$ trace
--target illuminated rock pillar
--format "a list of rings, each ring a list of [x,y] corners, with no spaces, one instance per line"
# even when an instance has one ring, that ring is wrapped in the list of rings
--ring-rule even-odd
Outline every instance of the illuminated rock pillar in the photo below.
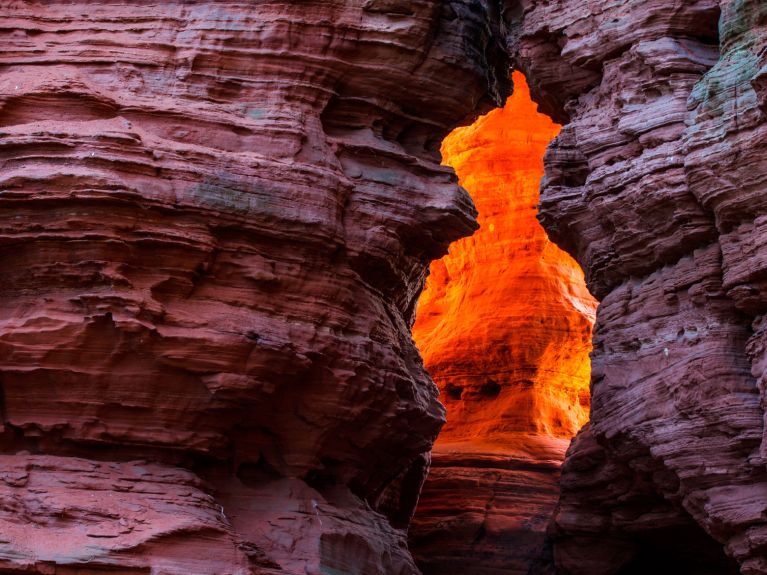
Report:
[[[558,470],[569,440],[588,419],[591,333],[597,303],[586,288],[579,264],[550,241],[536,218],[544,151],[560,127],[536,110],[523,75],[514,73],[515,92],[504,108],[492,111],[469,126],[457,129],[442,143],[443,162],[453,167],[478,207],[480,228],[473,236],[451,244],[449,255],[434,263],[419,305],[413,334],[427,368],[439,387],[448,418],[435,446],[433,470],[425,486],[411,532],[411,544],[427,575],[460,565],[463,573],[527,572],[530,563],[541,551],[544,530],[557,497]]]

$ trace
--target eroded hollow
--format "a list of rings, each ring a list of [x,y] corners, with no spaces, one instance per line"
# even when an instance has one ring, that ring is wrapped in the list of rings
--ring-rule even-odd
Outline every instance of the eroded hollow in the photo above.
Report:
[[[514,73],[515,91],[504,108],[494,110],[470,125],[453,131],[442,144],[443,162],[453,167],[478,208],[480,228],[473,236],[454,243],[446,257],[434,263],[419,305],[413,334],[428,369],[440,389],[448,420],[434,447],[433,462],[410,532],[411,548],[425,575],[458,572],[457,566],[471,565],[470,573],[523,572],[541,552],[545,529],[558,497],[558,469],[570,439],[588,419],[591,335],[597,303],[587,289],[578,263],[551,242],[536,218],[544,151],[560,128],[536,109],[522,74]]]

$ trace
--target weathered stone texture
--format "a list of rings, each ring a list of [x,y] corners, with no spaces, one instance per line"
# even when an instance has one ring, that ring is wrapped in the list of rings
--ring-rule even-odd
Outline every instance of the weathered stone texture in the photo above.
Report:
[[[765,237],[762,227],[767,179],[767,129],[764,106],[764,78],[767,6],[758,1],[586,2],[563,0],[554,2],[527,2],[511,36],[518,62],[531,76],[534,97],[566,125],[547,153],[540,217],[548,232],[583,264],[591,291],[601,299],[594,337],[590,439],[575,441],[563,470],[561,502],[552,527],[556,563],[561,573],[603,574],[638,572],[658,553],[696,573],[697,557],[714,544],[695,534],[692,550],[675,552],[660,545],[668,521],[651,519],[660,513],[690,522],[719,542],[746,574],[767,573],[767,480],[763,434],[764,320]],[[606,468],[620,468],[626,479],[597,480],[598,466],[581,467],[591,445],[598,445]],[[632,501],[631,521],[626,521],[625,502]],[[621,553],[600,552],[611,545]]]
[[[767,442],[763,433],[767,362],[767,198],[767,5],[759,0],[447,0],[127,2],[0,0],[0,452],[0,570],[34,573],[208,573],[332,572],[416,573],[404,536],[444,413],[409,333],[427,264],[476,227],[471,201],[439,159],[439,143],[454,126],[503,101],[509,83],[504,35],[541,108],[564,127],[547,154],[540,216],[551,237],[582,264],[591,290],[601,301],[594,341],[591,424],[573,445],[563,471],[561,501],[551,529],[555,561],[563,574],[647,573],[660,549],[679,573],[705,562],[749,575],[767,574]],[[669,550],[667,536],[676,529],[685,545]]]
[[[495,10],[485,1],[128,2],[0,1],[0,258],[4,274],[0,287],[0,449],[30,475],[33,487],[9,483],[3,498],[24,512],[2,514],[0,568],[43,573],[96,572],[103,565],[156,573],[258,573],[267,567],[298,573],[342,572],[351,566],[372,574],[415,574],[403,537],[445,412],[409,335],[413,310],[429,260],[444,254],[449,243],[475,229],[472,202],[437,157],[438,144],[455,124],[502,102],[509,82]],[[158,517],[143,516],[120,478],[131,473],[133,459],[151,459],[183,495],[158,494]],[[25,544],[33,514],[67,552]],[[86,506],[91,474],[98,475],[97,497],[110,503],[113,515],[100,521],[103,505]],[[94,533],[70,533],[75,519],[56,519],[56,508],[69,517],[93,515]],[[156,492],[154,478],[130,484]],[[117,527],[123,521],[144,526],[129,532]],[[190,567],[191,553],[209,564]]]

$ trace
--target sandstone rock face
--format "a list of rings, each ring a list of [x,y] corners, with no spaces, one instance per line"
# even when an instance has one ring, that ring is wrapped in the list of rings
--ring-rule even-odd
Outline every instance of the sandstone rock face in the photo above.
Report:
[[[424,573],[527,574],[530,564],[541,554],[545,528],[558,496],[557,477],[567,443],[588,418],[589,349],[596,303],[587,290],[579,264],[549,241],[536,216],[544,150],[558,132],[558,126],[535,109],[522,74],[514,73],[514,92],[503,108],[492,111],[468,127],[456,129],[442,144],[443,161],[452,166],[478,208],[479,232],[450,246],[450,254],[434,263],[419,305],[413,334],[447,410],[447,421],[432,452],[432,464],[410,532],[411,547]]]
[[[561,502],[552,527],[558,573],[591,575],[660,572],[767,574],[767,482],[764,433],[765,316],[767,140],[765,73],[767,62],[767,4],[758,1],[722,0],[623,2],[559,0],[554,2],[521,2],[506,15],[512,19],[509,37],[519,64],[531,78],[533,97],[564,126],[547,153],[541,217],[547,231],[583,265],[592,292],[601,300],[594,336],[591,421],[572,446],[563,469]],[[727,554],[710,556],[717,540]]]
[[[509,86],[504,37],[530,81],[533,99],[563,128],[547,154],[541,218],[550,236],[583,266],[591,291],[601,300],[594,337],[591,422],[572,445],[562,473],[562,496],[551,528],[554,561],[561,574],[767,572],[767,443],[764,430],[767,359],[767,203],[767,4],[758,0],[504,0],[375,0],[280,2],[125,2],[1,0],[0,101],[0,424],[0,570],[29,573],[195,573],[416,574],[404,535],[445,413],[408,333],[428,263],[476,228],[473,205],[438,158],[439,143],[453,127],[502,102]],[[543,481],[543,500],[554,492],[547,450],[524,483],[514,458],[484,448],[476,464],[456,448],[434,473],[448,493],[466,493],[467,469],[493,465],[500,471],[481,477],[478,503],[503,486]],[[481,423],[477,381],[466,383],[465,423],[446,430],[464,444]],[[549,428],[530,431],[532,437],[563,434],[579,416],[562,418],[561,393],[544,402]],[[491,432],[507,438],[526,424],[515,410]],[[516,517],[490,515],[484,533],[515,529]],[[466,533],[485,521],[472,511]],[[497,508],[511,509],[513,494]]]
[[[483,1],[382,0],[282,2],[121,2],[2,0],[0,68],[0,258],[4,270],[0,290],[0,478],[0,570],[30,573],[272,573],[415,574],[404,533],[424,477],[432,442],[444,420],[444,411],[410,337],[409,327],[428,263],[475,228],[473,206],[449,169],[439,165],[438,144],[454,125],[502,102],[509,83],[495,6]]]

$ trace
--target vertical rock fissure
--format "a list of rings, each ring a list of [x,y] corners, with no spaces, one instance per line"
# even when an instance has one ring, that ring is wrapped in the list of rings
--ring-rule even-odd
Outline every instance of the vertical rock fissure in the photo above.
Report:
[[[480,228],[472,237],[454,243],[446,257],[433,263],[419,306],[413,333],[427,368],[441,390],[448,418],[432,452],[432,465],[410,531],[410,547],[425,575],[459,571],[475,574],[526,573],[543,548],[545,529],[558,495],[558,470],[570,439],[588,419],[590,338],[596,303],[588,291],[579,265],[550,241],[536,218],[544,150],[560,128],[535,108],[523,74],[514,73],[515,90],[504,108],[492,111],[468,127],[456,129],[442,144],[443,162],[453,167],[478,208]]]

